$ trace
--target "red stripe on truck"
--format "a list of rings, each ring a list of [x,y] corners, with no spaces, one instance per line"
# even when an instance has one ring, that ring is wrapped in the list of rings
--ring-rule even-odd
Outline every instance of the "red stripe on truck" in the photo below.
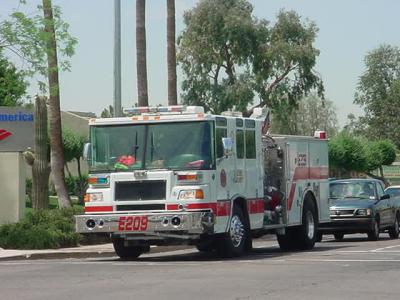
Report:
[[[85,213],[88,212],[112,212],[113,210],[113,206],[85,206]]]
[[[315,180],[328,179],[329,175],[328,167],[309,167],[311,168],[303,167],[297,167],[295,169],[289,194],[288,201],[288,210],[291,210],[294,198],[296,187],[296,182],[300,180]]]

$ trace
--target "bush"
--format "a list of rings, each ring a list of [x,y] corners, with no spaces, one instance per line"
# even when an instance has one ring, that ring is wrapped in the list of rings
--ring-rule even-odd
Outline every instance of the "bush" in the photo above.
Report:
[[[29,212],[25,218],[21,222],[13,224],[8,224],[0,226],[0,247],[12,249],[42,249],[68,247],[78,246],[81,236],[75,232],[74,221],[73,215],[79,212],[75,209],[62,209],[58,210],[41,210]]]
[[[69,195],[74,195],[78,197],[78,203],[83,204],[84,202],[83,200],[88,186],[87,181],[88,178],[86,174],[81,177],[78,176],[66,177],[66,183]]]

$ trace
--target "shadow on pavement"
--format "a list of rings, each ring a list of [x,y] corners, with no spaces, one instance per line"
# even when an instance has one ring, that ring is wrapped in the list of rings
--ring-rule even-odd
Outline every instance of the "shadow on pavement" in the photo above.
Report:
[[[352,247],[349,245],[339,245],[335,246],[331,245],[326,245],[322,246],[317,243],[314,249],[305,251],[283,251],[278,247],[274,246],[270,247],[263,247],[253,248],[252,251],[242,256],[235,258],[221,258],[214,252],[205,253],[196,251],[196,248],[188,249],[190,253],[177,254],[165,255],[167,254],[157,256],[158,253],[150,253],[151,257],[144,256],[131,261],[142,262],[199,262],[203,261],[210,262],[216,262],[252,260],[267,259],[277,259],[301,253],[316,253]],[[104,260],[101,261],[125,261],[118,258],[114,259]]]

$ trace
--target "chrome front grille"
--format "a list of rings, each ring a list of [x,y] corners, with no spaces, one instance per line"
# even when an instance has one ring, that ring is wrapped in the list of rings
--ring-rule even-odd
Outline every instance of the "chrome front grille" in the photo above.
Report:
[[[348,210],[350,209],[345,210],[341,209],[331,209],[330,211],[330,215],[333,217],[349,216],[353,216],[355,210],[353,209]]]

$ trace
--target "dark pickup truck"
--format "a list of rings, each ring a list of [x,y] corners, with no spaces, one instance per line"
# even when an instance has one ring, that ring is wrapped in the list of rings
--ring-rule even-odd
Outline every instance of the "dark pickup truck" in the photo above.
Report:
[[[373,179],[349,179],[347,180],[335,180],[330,182],[330,211],[331,223],[320,224],[319,233],[319,239],[322,239],[322,234],[333,234],[336,240],[343,239],[344,234],[361,233],[367,233],[369,240],[378,240],[380,232],[388,231],[390,238],[395,239],[399,237],[400,207],[400,199],[396,197],[391,198],[389,194],[385,193],[383,182]]]

